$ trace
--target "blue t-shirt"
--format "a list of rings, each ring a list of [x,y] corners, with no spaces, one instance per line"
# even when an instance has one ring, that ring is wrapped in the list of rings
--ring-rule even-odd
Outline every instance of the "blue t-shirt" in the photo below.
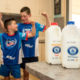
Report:
[[[17,32],[12,36],[10,36],[6,33],[1,33],[0,36],[1,49],[3,53],[3,60],[4,64],[9,65],[14,65],[20,63],[18,62],[19,60],[19,51],[21,47],[21,40],[26,40],[26,32],[25,34]]]
[[[35,41],[36,39],[39,35],[39,31],[43,31],[45,27],[45,26],[40,24],[37,22],[35,23],[36,31],[36,36],[31,38],[30,39],[29,37],[27,41],[23,40],[22,41],[22,46],[24,57],[35,57]],[[19,23],[18,26],[18,31],[24,33],[27,31],[30,32],[32,31],[32,25],[30,24]]]

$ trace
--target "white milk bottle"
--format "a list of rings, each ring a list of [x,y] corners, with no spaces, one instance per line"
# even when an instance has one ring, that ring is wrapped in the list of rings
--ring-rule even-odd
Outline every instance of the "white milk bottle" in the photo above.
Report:
[[[61,64],[61,59],[60,61],[61,55],[61,30],[59,26],[58,27],[58,23],[52,23],[50,27],[46,30],[45,35],[45,54],[46,62],[50,64]]]
[[[62,31],[62,66],[66,68],[80,68],[80,36],[79,36],[77,27],[76,27],[74,22],[73,21],[69,21],[67,24],[67,27],[66,25]]]

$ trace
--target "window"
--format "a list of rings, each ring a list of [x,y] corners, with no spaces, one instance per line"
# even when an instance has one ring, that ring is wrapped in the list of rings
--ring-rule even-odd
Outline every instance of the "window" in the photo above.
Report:
[[[80,29],[80,15],[78,14],[72,14],[72,21],[74,21],[76,26],[78,26],[76,27]]]

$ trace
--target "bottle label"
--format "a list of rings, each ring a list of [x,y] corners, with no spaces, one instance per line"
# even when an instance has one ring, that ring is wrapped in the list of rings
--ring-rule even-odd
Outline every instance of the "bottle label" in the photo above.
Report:
[[[67,50],[69,55],[77,55],[79,51],[77,47],[73,46],[72,46],[67,49],[69,50]]]
[[[55,54],[59,54],[61,52],[61,48],[59,46],[55,46],[54,48],[53,46],[53,53]]]

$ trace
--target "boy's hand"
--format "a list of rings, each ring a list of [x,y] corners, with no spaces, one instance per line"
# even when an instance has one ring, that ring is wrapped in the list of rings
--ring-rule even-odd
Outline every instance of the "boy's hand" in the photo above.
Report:
[[[35,22],[34,21],[30,21],[30,22],[32,25],[32,30],[29,34],[28,32],[28,38],[33,37],[34,37],[36,33]]]
[[[46,12],[42,12],[44,13],[41,13],[42,16],[47,17],[48,17],[47,13]]]
[[[47,28],[50,27],[50,22],[49,17],[46,12],[42,12],[44,13],[40,13],[45,17],[46,21],[46,26]]]
[[[34,21],[29,22],[33,25],[32,28],[35,24],[35,22]]]

